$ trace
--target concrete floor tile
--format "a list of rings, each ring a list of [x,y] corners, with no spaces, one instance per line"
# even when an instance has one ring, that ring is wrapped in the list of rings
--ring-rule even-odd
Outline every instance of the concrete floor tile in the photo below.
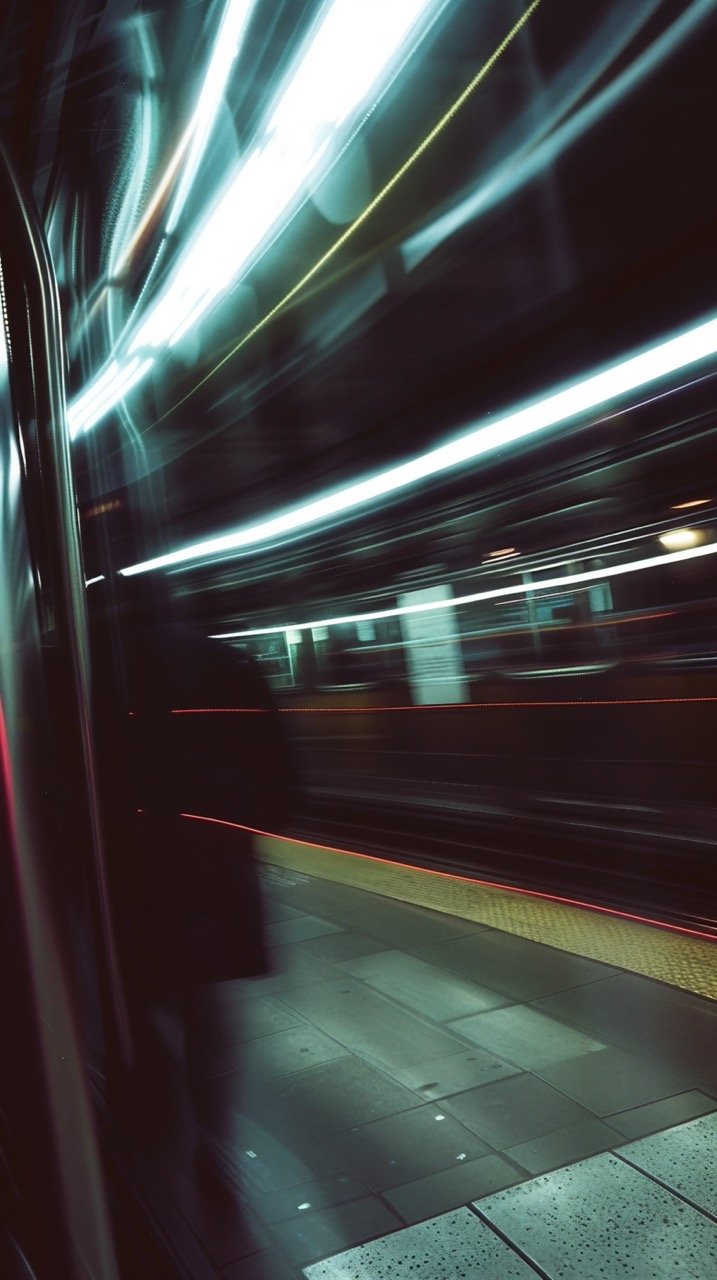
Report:
[[[717,1110],[717,1100],[695,1090],[674,1095],[671,1097],[606,1116],[605,1121],[628,1139],[636,1139],[686,1121],[707,1113]]]
[[[222,1280],[303,1280],[303,1272],[296,1266],[292,1265],[286,1255],[275,1246],[264,1250],[228,1267],[222,1271]]]
[[[361,984],[347,976],[342,979],[284,993],[283,1003],[354,1052],[394,1067],[407,1067],[448,1053],[461,1047],[456,1037],[399,1008],[383,997],[368,990]]]
[[[399,1218],[377,1197],[366,1197],[319,1211],[306,1211],[295,1218],[284,1220],[273,1229],[279,1233],[282,1247],[293,1261],[302,1265],[344,1250],[354,1244],[396,1231],[402,1225]]]
[[[231,1066],[250,1077],[276,1078],[345,1056],[348,1050],[321,1032],[304,1024],[276,1034],[260,1037],[243,1044],[226,1048],[222,1054]]]
[[[706,1280],[717,1273],[717,1225],[614,1155],[604,1153],[564,1169],[544,1175],[478,1202],[478,1211],[554,1280],[616,1280],[624,1275],[643,1280],[671,1280],[678,1275],[686,1280]]]
[[[473,935],[422,947],[414,952],[419,957],[516,1001],[524,1002],[598,981],[615,972],[609,966],[494,930],[487,930]]]
[[[415,957],[391,950],[342,963],[342,969],[374,989],[411,1008],[438,1023],[444,1023],[495,1008],[505,1003],[504,997],[444,971]]]
[[[324,917],[330,917],[339,912],[347,912],[358,909],[369,910],[378,897],[370,892],[316,877],[297,875],[283,881],[272,893],[272,897],[296,909]]]
[[[460,1165],[385,1191],[382,1196],[396,1211],[406,1223],[414,1223],[443,1212],[463,1206],[469,1202],[521,1181],[524,1175],[505,1159],[494,1153]]]
[[[279,1082],[272,1082],[266,1096],[267,1106],[276,1123],[297,1125],[310,1143],[312,1133],[334,1133],[415,1107],[419,1101],[415,1094],[396,1083],[354,1056],[349,1056],[284,1078]]]
[[[589,1113],[565,1096],[530,1074],[522,1074],[442,1099],[442,1106],[497,1150],[502,1150],[544,1135],[556,1129],[588,1119]]]
[[[376,898],[364,907],[341,913],[336,917],[348,930],[364,934],[384,941],[386,946],[408,950],[465,936],[473,936],[484,931],[484,926],[452,916],[384,898]]]
[[[538,1001],[536,1007],[598,1038],[604,1038],[638,1054],[659,1062],[664,1069],[680,1073],[687,1081],[686,1087],[700,1088],[706,1085],[717,1091],[717,1054],[713,1051],[717,1038],[717,1003],[633,974],[620,974],[582,989],[555,994]]]
[[[276,947],[339,932],[341,927],[329,921],[310,915],[306,915],[266,925],[266,940],[269,947]]]
[[[592,1117],[574,1124],[562,1127],[538,1138],[506,1149],[504,1154],[514,1160],[531,1174],[536,1175],[574,1162],[600,1152],[613,1149],[623,1141],[620,1134],[606,1124]]]
[[[631,1143],[621,1149],[620,1153],[624,1158],[684,1197],[703,1211],[717,1217],[717,1115],[711,1114]]]
[[[265,976],[246,980],[241,984],[243,1000],[261,998],[303,986],[307,986],[329,980],[335,976],[335,972],[330,965],[323,964],[320,959],[307,953],[297,944],[287,944],[269,950],[270,972]]]
[[[299,909],[269,898],[265,898],[262,904],[262,915],[266,925],[296,918],[307,914]]]
[[[411,1280],[456,1280],[460,1277],[480,1276],[482,1280],[534,1280],[534,1272],[501,1240],[464,1207],[454,1212],[408,1228],[370,1244],[366,1244],[341,1255],[305,1268],[304,1274],[308,1280],[390,1280],[410,1269]]]
[[[663,1069],[661,1065],[644,1057],[639,1058],[620,1049],[606,1048],[544,1067],[534,1066],[535,1073],[559,1090],[599,1116],[657,1100],[685,1090],[685,1082],[675,1075]]]
[[[475,1043],[483,1049],[526,1070],[532,1070],[605,1048],[604,1042],[589,1037],[544,1014],[522,1004],[508,1007],[449,1022],[448,1028]]]
[[[189,1178],[176,1178],[171,1193],[183,1215],[213,1260],[220,1266],[251,1256],[267,1247],[269,1239],[263,1226],[240,1207],[238,1197],[234,1198],[229,1194],[218,1196],[213,1192],[206,1191]]]
[[[251,1208],[261,1222],[268,1223],[280,1222],[285,1219],[298,1217],[302,1212],[326,1209],[350,1200],[366,1198],[370,1193],[366,1185],[347,1173],[337,1173],[296,1185],[265,1195],[251,1198]]]
[[[349,1169],[376,1192],[459,1165],[490,1152],[488,1145],[436,1105],[428,1105],[342,1132],[336,1142],[336,1151]]]
[[[497,1058],[478,1047],[427,1062],[419,1066],[391,1071],[393,1077],[425,1099],[438,1099],[520,1073],[520,1068]]]
[[[340,1173],[335,1160],[320,1144],[291,1144],[288,1133],[275,1133],[252,1117],[240,1116],[236,1122],[232,1146],[238,1181],[251,1203],[262,1203],[262,1198],[280,1196],[282,1192],[295,1186]]]
[[[230,1028],[231,1044],[239,1044],[303,1025],[303,1020],[290,1010],[270,999],[259,998],[244,1002]],[[227,1046],[222,1046],[221,1057],[226,1057]]]
[[[382,941],[370,938],[360,934],[342,931],[337,933],[303,941],[299,944],[301,949],[329,964],[333,964],[383,951],[385,945]]]

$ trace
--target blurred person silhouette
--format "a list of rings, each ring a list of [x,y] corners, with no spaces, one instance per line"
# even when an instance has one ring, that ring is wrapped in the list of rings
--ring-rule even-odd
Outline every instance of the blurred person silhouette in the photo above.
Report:
[[[234,1105],[207,1082],[205,1066],[218,1048],[241,1039],[241,1001],[231,983],[268,972],[253,829],[280,831],[288,820],[295,788],[294,772],[277,710],[256,661],[207,636],[200,626],[181,618],[167,594],[150,579],[115,580],[117,594],[91,597],[96,737],[111,886],[121,960],[128,994],[136,1059],[130,1107],[144,1135],[163,1148],[193,1143],[196,1175],[238,1189],[231,1134]],[[172,1043],[171,1026],[181,1027],[180,1043]]]

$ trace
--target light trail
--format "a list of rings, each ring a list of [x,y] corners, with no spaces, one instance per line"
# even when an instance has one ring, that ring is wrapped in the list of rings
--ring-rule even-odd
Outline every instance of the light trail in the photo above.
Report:
[[[340,251],[350,239],[365,223],[450,123],[465,104],[538,7],[542,0],[533,0],[469,83],[413,152],[350,225],[312,266],[254,326],[244,334],[225,356],[179,400],[152,424],[158,424],[183,405],[230,361],[288,306]]]
[[[381,705],[331,707],[309,706],[276,708],[279,714],[304,714],[363,715],[406,712],[524,709],[537,708],[544,709],[598,707],[626,707],[670,705],[717,704],[717,695],[612,699],[575,699],[496,701],[481,702]],[[207,707],[203,708],[171,708],[171,715],[270,714],[269,708],[237,707]]]
[[[495,420],[414,458],[257,523],[202,540],[124,568],[118,571],[124,576],[220,557],[310,528],[404,490],[522,440],[542,434],[549,429],[608,405],[647,385],[717,354],[717,316],[680,334]]]
[[[300,632],[340,625],[353,624],[431,612],[473,603],[535,593],[587,582],[594,582],[683,562],[717,553],[717,542],[680,551],[648,557],[626,563],[540,580],[534,580],[462,595],[359,613],[341,615],[333,618],[320,618],[305,622],[294,622],[213,634],[212,639],[236,639],[290,632]]]
[[[361,123],[360,112],[373,107],[444,6],[446,0],[368,0],[333,0],[324,5],[307,41],[293,63],[258,135],[175,265],[164,287],[141,315],[134,330],[113,358],[121,363],[138,355],[154,359],[177,343],[251,267],[304,200],[307,184],[324,176]],[[251,8],[239,0],[228,8],[212,62],[227,77]],[[206,82],[195,114],[194,141],[187,149],[188,181],[192,180],[221,95],[211,81]],[[114,405],[103,398],[90,412],[87,399],[94,393],[92,384],[74,401],[71,437],[94,428]],[[181,179],[170,213],[171,226],[187,194],[187,184]]]

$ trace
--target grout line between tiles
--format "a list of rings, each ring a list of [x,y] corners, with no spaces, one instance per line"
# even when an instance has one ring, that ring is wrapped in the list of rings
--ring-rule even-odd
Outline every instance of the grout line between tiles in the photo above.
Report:
[[[506,1234],[491,1221],[472,1201],[466,1207],[513,1251],[523,1261],[543,1280],[554,1280],[547,1272]]]
[[[632,1169],[646,1177],[656,1185],[667,1191],[676,1198],[700,1213],[710,1221],[717,1224],[717,1215],[692,1200],[689,1196],[672,1186],[656,1175],[636,1164],[620,1151],[614,1151],[614,1155]]]

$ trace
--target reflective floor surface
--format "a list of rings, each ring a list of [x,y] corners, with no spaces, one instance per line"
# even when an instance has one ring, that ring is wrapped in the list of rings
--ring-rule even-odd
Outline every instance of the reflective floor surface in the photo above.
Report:
[[[717,1117],[710,1115],[624,1146],[616,1153],[602,1153],[514,1187],[305,1269],[308,1280],[390,1280],[409,1267],[412,1280],[477,1276],[484,1280],[541,1276],[589,1280],[596,1276],[682,1277],[705,1280],[717,1270]]]
[[[257,981],[223,984],[230,1031],[204,1064],[204,1087],[231,1120],[227,1141],[243,1209],[207,1196],[176,1159],[165,1163],[164,1182],[222,1275],[229,1280],[274,1280],[303,1275],[313,1280],[392,1280],[409,1266],[417,1280],[477,1275],[559,1277],[713,1275],[717,1243],[715,1150],[717,1146],[717,1004],[633,973],[468,921],[284,868],[268,866],[264,873],[274,973]]]

